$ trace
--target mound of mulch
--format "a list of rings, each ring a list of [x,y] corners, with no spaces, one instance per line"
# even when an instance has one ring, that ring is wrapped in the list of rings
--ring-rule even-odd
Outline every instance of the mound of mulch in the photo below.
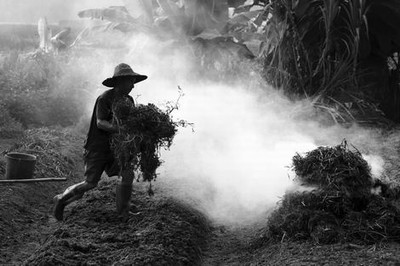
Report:
[[[201,249],[204,245],[209,230],[204,216],[190,207],[176,200],[154,196],[150,198],[142,183],[135,183],[132,201],[133,206],[131,211],[136,211],[126,223],[122,223],[117,216],[115,209],[115,186],[118,181],[107,178],[100,182],[99,187],[85,194],[82,200],[68,206],[65,212],[65,221],[36,253],[25,261],[24,265],[180,265],[194,265],[199,264]]]
[[[371,170],[367,162],[362,157],[361,153],[356,149],[350,150],[345,140],[342,144],[332,147],[321,147],[309,152],[304,157],[297,153],[293,158],[293,167],[299,181],[304,185],[321,187],[325,190],[343,191],[343,192],[351,194],[358,193],[362,194],[365,193],[369,194],[373,181],[371,175]]]
[[[295,240],[305,240],[310,239],[319,244],[328,244],[342,242],[350,242],[362,244],[372,244],[383,241],[400,241],[400,205],[398,201],[397,187],[393,187],[378,180],[373,180],[368,164],[356,148],[350,148],[345,141],[334,147],[319,147],[303,156],[296,154],[293,158],[293,165],[297,181],[304,185],[311,186],[315,189],[307,192],[291,192],[285,194],[277,209],[273,212],[268,221],[268,238],[280,240],[286,239]],[[380,193],[371,193],[378,190]]]

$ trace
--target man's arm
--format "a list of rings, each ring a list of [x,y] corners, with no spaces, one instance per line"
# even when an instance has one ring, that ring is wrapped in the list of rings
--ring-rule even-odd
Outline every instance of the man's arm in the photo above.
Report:
[[[96,123],[98,128],[107,132],[114,133],[118,133],[119,130],[117,126],[109,121],[111,117],[111,105],[105,98],[101,97],[98,100],[96,110],[96,116],[97,118]]]
[[[114,125],[108,121],[107,120],[97,119],[97,126],[98,128],[111,133],[118,133],[119,131],[119,130],[117,126],[118,125]]]

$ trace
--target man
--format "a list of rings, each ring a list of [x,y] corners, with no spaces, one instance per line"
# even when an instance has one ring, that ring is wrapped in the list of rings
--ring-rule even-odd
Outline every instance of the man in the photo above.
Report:
[[[68,187],[63,193],[55,196],[53,214],[57,220],[62,221],[64,209],[70,203],[81,198],[85,192],[97,186],[97,185],[104,170],[108,176],[118,175],[121,171],[122,180],[118,183],[116,192],[117,212],[125,221],[129,213],[129,203],[132,190],[132,183],[134,179],[134,174],[124,169],[120,169],[113,155],[110,145],[111,135],[121,130],[116,124],[112,123],[113,119],[112,107],[113,103],[124,97],[128,97],[133,103],[133,99],[129,94],[134,87],[134,84],[147,79],[147,76],[138,74],[133,71],[129,65],[122,63],[115,67],[114,76],[103,81],[102,85],[113,88],[106,91],[97,98],[94,108],[86,141],[84,146],[85,150],[84,158],[85,166],[85,181]]]

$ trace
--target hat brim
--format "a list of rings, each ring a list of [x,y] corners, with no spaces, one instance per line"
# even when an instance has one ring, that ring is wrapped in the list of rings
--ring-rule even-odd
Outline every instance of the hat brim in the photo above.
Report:
[[[122,77],[120,76],[116,76],[118,77],[113,77],[105,79],[102,83],[104,86],[109,87],[114,87],[117,85],[119,77],[120,78]],[[134,82],[135,84],[140,82],[148,78],[149,77],[145,75],[136,74],[134,75],[121,76],[124,77],[130,77],[134,78]]]

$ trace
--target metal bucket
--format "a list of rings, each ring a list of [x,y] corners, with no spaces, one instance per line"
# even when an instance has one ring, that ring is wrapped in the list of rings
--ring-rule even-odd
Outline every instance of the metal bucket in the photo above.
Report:
[[[9,153],[5,155],[6,161],[6,179],[32,179],[35,168],[36,158],[36,156],[28,154],[23,153],[19,153],[13,152],[14,153]]]

